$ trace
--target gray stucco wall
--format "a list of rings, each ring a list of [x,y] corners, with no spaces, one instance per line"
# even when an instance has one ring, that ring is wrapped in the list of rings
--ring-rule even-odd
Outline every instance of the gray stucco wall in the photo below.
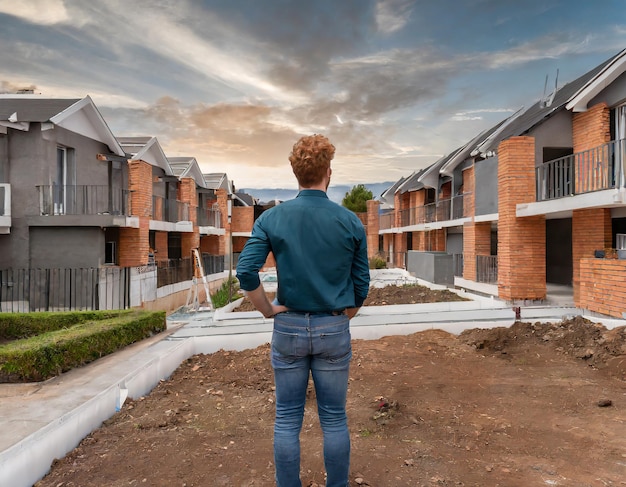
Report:
[[[478,162],[474,164],[475,186],[475,191],[474,195],[475,203],[475,215],[486,215],[498,212],[498,157],[496,156]]]
[[[543,122],[530,132],[529,135],[535,137],[535,165],[538,166],[543,163],[543,151],[544,147],[557,148],[573,148],[572,131],[572,113],[567,110],[562,110]]]
[[[588,106],[591,107],[601,102],[606,102],[609,107],[613,107],[626,101],[626,73],[622,73],[620,76],[588,103]]]
[[[100,227],[84,227],[80,228],[74,227],[61,228],[57,227],[30,227],[30,268],[89,268],[98,267],[104,263],[105,233]]]
[[[452,233],[448,232],[446,242],[446,252],[449,254],[463,254],[463,233]]]
[[[442,252],[408,251],[406,263],[407,271],[419,278],[435,284],[454,284],[454,276],[452,255]]]
[[[39,215],[39,195],[36,189],[37,185],[48,185],[55,181],[57,169],[57,146],[63,146],[74,149],[76,168],[75,180],[77,185],[108,185],[109,163],[97,160],[97,153],[110,153],[106,145],[96,141],[58,127],[50,130],[41,131],[40,124],[31,123],[30,130],[25,132],[9,129],[8,134],[8,181],[11,185],[12,205],[12,225],[10,235],[0,235],[0,267],[26,268],[36,265],[28,260],[34,258],[38,266],[43,261],[49,266],[58,267],[68,259],[61,254],[71,255],[72,242],[68,238],[62,252],[50,252],[46,258],[40,259],[37,255],[40,249],[31,249],[29,226],[26,221],[27,216]],[[77,246],[83,247],[92,246],[87,252],[95,252],[98,247],[93,246],[93,239],[87,242],[76,242]],[[84,261],[79,255],[79,261],[95,265],[93,257]],[[50,261],[51,257],[60,257],[60,262]],[[61,232],[71,232],[71,227],[65,227]],[[100,252],[104,258],[104,243]]]

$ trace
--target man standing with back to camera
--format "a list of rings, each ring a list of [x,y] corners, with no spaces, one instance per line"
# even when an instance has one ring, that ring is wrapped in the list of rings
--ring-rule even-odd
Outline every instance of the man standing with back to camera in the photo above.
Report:
[[[346,400],[351,352],[349,320],[355,315],[367,296],[370,278],[364,227],[355,214],[329,200],[326,193],[332,173],[330,166],[336,148],[322,135],[304,136],[294,145],[289,159],[299,185],[298,196],[264,212],[255,222],[252,233],[238,260],[237,275],[241,287],[255,307],[267,318],[274,317],[271,354],[276,390],[276,414],[274,432],[274,455],[277,487],[301,487],[300,470],[300,439],[309,375],[312,375],[317,400],[318,414],[324,438],[324,462],[327,476],[326,487],[347,487],[350,461],[350,442],[346,412]],[[258,275],[270,251],[275,255],[278,282],[277,298],[270,304]]]

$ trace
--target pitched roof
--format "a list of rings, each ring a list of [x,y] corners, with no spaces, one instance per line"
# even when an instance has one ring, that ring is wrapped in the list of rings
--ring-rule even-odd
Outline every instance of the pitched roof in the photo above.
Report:
[[[588,103],[608,85],[611,83],[626,71],[626,48],[605,63],[597,74],[590,80],[571,98],[566,107],[569,110],[576,112],[586,111]]]
[[[620,53],[592,69],[578,78],[571,82],[566,84],[551,95],[552,100],[548,101],[541,99],[509,121],[496,136],[489,139],[479,145],[476,149],[483,154],[487,154],[496,150],[500,142],[511,137],[525,134],[545,119],[549,117],[558,111],[565,108],[566,104],[584,87],[598,75],[608,65],[621,55]]]
[[[130,155],[132,159],[140,160],[144,161],[153,166],[162,168],[167,176],[173,175],[169,162],[156,137],[118,137],[121,147]]]
[[[419,178],[424,172],[428,168],[424,168],[416,172],[415,172],[405,179],[403,183],[399,185],[395,192],[402,194],[409,191],[415,191],[424,188],[424,183],[419,182]]]
[[[41,123],[50,123],[75,133],[107,145],[110,151],[120,156],[124,156],[124,152],[91,98],[87,96],[81,99],[71,99],[45,98],[38,95],[0,95],[0,125],[26,131],[30,130],[30,122]]]
[[[37,95],[0,95],[0,120],[7,120],[14,114],[16,114],[16,120],[22,122],[48,122],[53,117],[81,100],[81,99],[74,99],[42,98]]]
[[[226,189],[230,194],[231,190],[226,173],[204,173],[203,176],[207,185],[207,188],[212,189]]]
[[[174,175],[180,178],[185,177],[190,177],[194,179],[196,183],[196,185],[207,189],[211,189],[207,185],[201,170],[195,157],[186,156],[188,157],[168,157],[170,166]]]

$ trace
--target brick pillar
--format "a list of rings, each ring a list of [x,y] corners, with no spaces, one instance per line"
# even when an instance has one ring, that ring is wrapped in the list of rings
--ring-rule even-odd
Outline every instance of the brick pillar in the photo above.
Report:
[[[140,266],[148,264],[149,244],[149,223],[152,213],[152,166],[143,161],[135,160],[128,162],[129,178],[129,185],[131,205],[131,215],[139,218],[139,228],[120,228],[119,245],[119,266],[124,267]]]
[[[219,240],[218,249],[219,253],[216,255],[227,255],[228,249],[227,242],[230,237],[231,231],[230,225],[228,221],[228,195],[226,190],[222,189],[216,190],[217,202],[221,215],[222,224],[225,230],[225,235],[219,236]]]
[[[499,160],[498,171],[498,208],[499,212],[498,233],[498,275],[499,297],[505,300],[546,299],[546,280],[545,257],[546,240],[545,217],[541,216],[521,218],[516,218],[516,204],[535,202],[535,143],[533,137],[511,137],[500,144],[498,151]]]
[[[585,112],[575,113],[573,116],[572,127],[573,149],[574,153],[578,153],[604,145],[610,141],[610,110],[605,103],[600,103]],[[577,165],[575,169],[575,188],[577,193],[596,188],[605,187],[611,176],[608,172],[608,166],[603,169],[594,166],[594,160],[590,156],[583,158],[584,164]]]
[[[463,217],[471,217],[475,216],[475,171],[473,166],[462,171],[463,185]]]
[[[476,255],[491,255],[491,222],[483,222],[477,223],[469,222],[464,224],[463,233],[463,278],[474,281],[477,279]]]
[[[446,248],[446,233],[445,229],[438,229],[436,230],[430,231],[431,246],[431,250],[439,252],[445,252]]]
[[[401,268],[403,267],[403,263],[401,255],[402,253],[406,252],[406,233],[397,233],[393,235],[393,254],[391,257],[391,261],[394,267]]]
[[[250,206],[245,207],[232,207],[232,221],[231,226],[233,232],[251,232],[254,222],[254,207]]]
[[[196,188],[196,181],[192,178],[182,178],[178,186],[177,197],[180,202],[189,204],[189,219],[192,223],[193,232],[183,232],[181,235],[181,252],[183,257],[191,257],[192,250],[200,248],[200,242],[199,229],[197,225],[197,210],[198,200]]]
[[[580,259],[593,257],[593,250],[611,247],[612,237],[610,210],[606,209],[590,209],[573,211],[572,222],[572,247],[574,299],[577,306],[580,300]],[[574,153],[582,152],[602,145],[610,141],[610,110],[605,103],[599,103],[586,111],[574,114],[572,125],[573,149]],[[604,176],[589,165],[590,171],[585,171],[581,168],[577,168],[575,184],[577,190],[586,187],[595,187],[599,182],[594,179]]]
[[[574,210],[572,217],[572,245],[574,302],[578,306],[581,298],[580,293],[581,286],[580,263],[581,259],[594,257],[594,251],[611,247],[612,243],[612,226],[610,209],[606,208],[594,209]]]
[[[366,227],[367,231],[367,238],[368,258],[370,259],[378,253],[380,220],[379,222],[379,208],[380,202],[375,200],[369,200],[366,202],[367,210],[367,223]]]
[[[167,232],[160,231],[156,231],[155,234],[155,260],[159,261],[160,260],[168,260],[168,236]]]

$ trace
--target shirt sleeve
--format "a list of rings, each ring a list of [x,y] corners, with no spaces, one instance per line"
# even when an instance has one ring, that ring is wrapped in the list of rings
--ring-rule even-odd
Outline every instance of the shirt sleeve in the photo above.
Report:
[[[369,290],[370,276],[369,264],[367,250],[367,239],[363,227],[359,222],[359,230],[356,236],[358,242],[352,265],[351,276],[354,284],[355,300],[355,307],[361,307],[366,299]]]
[[[239,257],[236,272],[241,288],[245,291],[254,291],[260,284],[259,271],[265,263],[271,249],[271,247],[268,236],[262,225],[262,218],[259,218],[255,223],[250,237],[246,243]]]

